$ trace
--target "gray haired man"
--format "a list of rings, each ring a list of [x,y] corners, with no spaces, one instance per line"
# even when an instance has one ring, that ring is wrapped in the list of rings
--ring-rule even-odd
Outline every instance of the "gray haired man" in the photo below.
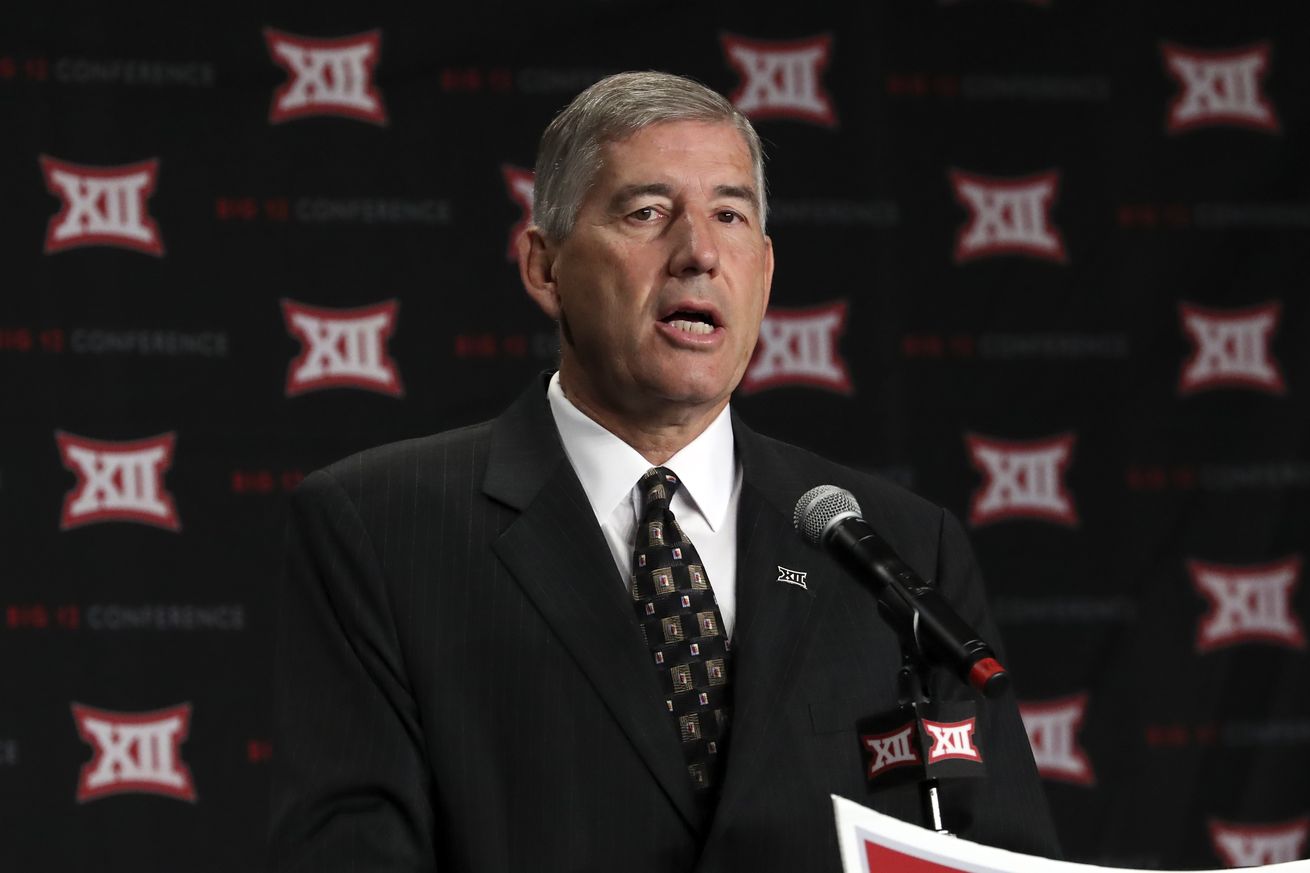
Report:
[[[869,593],[830,558],[796,537],[789,517],[798,497],[816,484],[835,483],[855,493],[870,522],[921,576],[934,579],[963,618],[994,640],[975,562],[953,516],[888,483],[755,433],[729,411],[730,395],[745,373],[769,299],[775,254],[766,230],[761,146],[748,120],[721,96],[688,79],[655,72],[608,77],[582,93],[548,126],[537,163],[535,221],[519,242],[519,268],[527,292],[561,330],[560,369],[537,380],[503,415],[486,424],[370,450],[310,475],[295,497],[279,652],[277,769],[273,797],[273,863],[276,870],[659,871],[838,870],[829,794],[846,794],[908,821],[924,821],[916,785],[869,792],[854,722],[896,706],[899,645]],[[1048,856],[1059,851],[1014,701],[1003,699],[980,708],[977,727],[990,775],[943,790],[945,821],[963,837]],[[947,678],[934,693],[957,693]]]

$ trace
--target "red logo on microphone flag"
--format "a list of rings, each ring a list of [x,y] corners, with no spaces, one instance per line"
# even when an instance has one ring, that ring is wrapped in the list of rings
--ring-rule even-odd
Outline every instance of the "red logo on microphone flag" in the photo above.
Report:
[[[925,731],[932,740],[932,746],[929,752],[930,761],[954,758],[977,761],[982,757],[972,741],[977,719],[971,718],[960,722],[950,723],[940,723],[925,719],[923,723]]]
[[[918,763],[922,760],[918,751],[918,741],[915,721],[912,720],[887,732],[861,735],[861,742],[869,753],[869,761],[867,769],[867,778],[873,780],[888,770]]]

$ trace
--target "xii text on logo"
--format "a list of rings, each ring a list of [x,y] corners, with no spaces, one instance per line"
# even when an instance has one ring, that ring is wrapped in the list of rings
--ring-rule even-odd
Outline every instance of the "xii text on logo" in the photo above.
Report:
[[[92,759],[81,768],[75,800],[81,803],[120,793],[148,793],[195,802],[196,793],[190,770],[181,757],[180,746],[188,736],[191,712],[189,702],[150,712],[114,712],[74,703],[71,707],[79,736],[95,750]]]
[[[302,352],[289,366],[285,389],[287,397],[327,388],[358,388],[396,397],[403,396],[404,390],[395,363],[388,353],[387,344],[396,328],[399,303],[394,299],[368,306],[348,309],[333,309],[311,306],[284,298],[281,303],[287,331],[302,344]]]
[[[176,531],[181,528],[172,496],[164,487],[163,474],[171,467],[176,436],[174,432],[134,441],[111,441],[97,440],[56,430],[55,437],[63,465],[77,476],[77,483],[64,499],[60,528],[66,530],[91,523],[118,521],[133,522]]]
[[[147,201],[154,192],[158,173],[158,159],[152,159],[128,165],[95,167],[75,164],[42,155],[39,160],[49,192],[61,198],[63,208],[49,220],[43,252],[50,254],[85,246],[117,247],[162,257],[164,251],[157,224],[148,212]]]
[[[337,116],[383,125],[387,124],[387,115],[378,90],[373,80],[380,53],[381,31],[377,30],[345,37],[324,39],[300,36],[265,27],[265,41],[271,58],[288,71],[289,79],[275,91],[269,115],[269,123],[276,124],[311,116]]]

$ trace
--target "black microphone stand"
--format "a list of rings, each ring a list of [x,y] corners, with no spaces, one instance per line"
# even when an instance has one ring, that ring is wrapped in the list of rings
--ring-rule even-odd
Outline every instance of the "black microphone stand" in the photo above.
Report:
[[[916,721],[916,725],[921,723],[924,714],[922,710],[930,701],[924,676],[929,668],[916,639],[913,626],[906,628],[903,622],[897,621],[891,611],[880,601],[879,605],[887,621],[896,631],[903,657],[898,672],[898,703],[902,709],[912,714]],[[939,780],[928,775],[925,760],[922,770],[923,776],[918,780],[927,820],[935,832],[948,835],[953,835],[944,825],[938,791]],[[917,623],[917,613],[911,621]]]

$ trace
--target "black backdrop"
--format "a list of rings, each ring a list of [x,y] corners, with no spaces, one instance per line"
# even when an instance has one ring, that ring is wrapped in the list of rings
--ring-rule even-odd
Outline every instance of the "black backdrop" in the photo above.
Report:
[[[4,543],[0,587],[0,853],[13,870],[231,871],[259,869],[269,757],[271,620],[287,493],[307,471],[363,447],[491,417],[554,357],[552,330],[523,294],[505,251],[520,222],[538,133],[570,96],[608,71],[655,67],[699,78],[750,109],[767,144],[777,270],[771,319],[737,408],[761,430],[890,477],[951,508],[971,525],[1065,847],[1073,859],[1132,866],[1206,867],[1305,857],[1310,729],[1302,573],[1307,527],[1307,268],[1310,33],[1285,3],[1080,4],[1066,0],[926,0],[843,7],[645,6],[604,2],[408,12],[348,3],[178,16],[33,7],[0,31],[0,374],[0,525]]]

